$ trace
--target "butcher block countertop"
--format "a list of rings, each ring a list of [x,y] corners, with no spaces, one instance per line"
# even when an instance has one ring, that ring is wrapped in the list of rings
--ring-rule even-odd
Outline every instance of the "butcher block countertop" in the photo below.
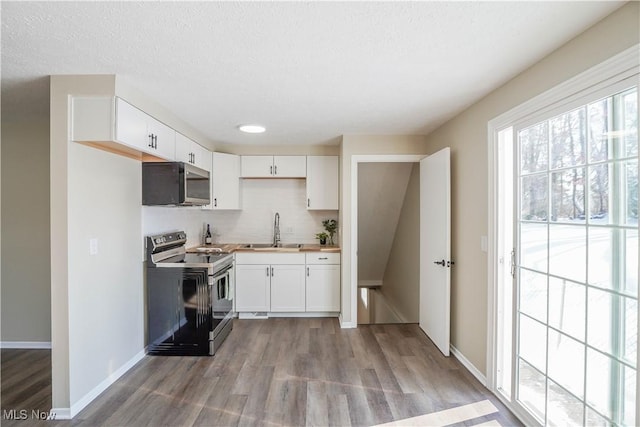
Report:
[[[215,243],[210,245],[201,245],[193,247],[187,249],[187,252],[195,253],[198,252],[224,253],[245,252],[272,252],[276,253],[281,252],[326,252],[339,253],[341,252],[341,248],[337,246],[333,246],[314,244],[302,244],[300,248],[294,247],[246,247],[248,244],[232,243]]]

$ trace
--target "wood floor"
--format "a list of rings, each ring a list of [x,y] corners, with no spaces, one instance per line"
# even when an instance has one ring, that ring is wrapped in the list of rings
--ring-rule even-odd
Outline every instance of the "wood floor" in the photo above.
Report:
[[[482,401],[497,408],[496,412],[470,419],[457,417],[452,425],[520,425],[517,419],[454,358],[444,358],[416,325],[364,325],[354,329],[341,329],[336,318],[310,319],[271,318],[266,320],[235,320],[233,331],[215,357],[169,357],[147,356],[101,395],[72,420],[40,423],[58,426],[212,426],[259,425],[324,426],[375,425],[424,415]],[[42,351],[2,350],[2,409],[50,409],[50,380],[48,351]],[[2,425],[34,425],[33,420],[26,422],[3,419]],[[25,368],[19,368],[21,359]]]

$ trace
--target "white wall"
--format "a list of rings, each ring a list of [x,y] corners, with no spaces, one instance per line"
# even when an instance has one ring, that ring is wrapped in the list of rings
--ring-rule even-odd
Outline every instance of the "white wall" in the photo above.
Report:
[[[337,218],[337,211],[315,211],[306,209],[306,179],[242,179],[242,210],[234,211],[208,211],[197,208],[151,207],[143,207],[143,235],[149,235],[178,230],[186,230],[188,239],[187,246],[194,246],[201,243],[205,223],[211,224],[214,242],[233,243],[266,243],[272,241],[274,216],[277,211],[280,215],[281,238],[283,243],[316,243],[315,234],[323,230],[322,219]]]
[[[138,256],[141,250],[141,203],[141,163],[137,161],[79,144],[70,143],[68,176],[69,180],[68,218],[69,224],[69,283],[70,400],[72,407],[118,369],[136,357],[144,348],[144,315],[143,268]],[[89,255],[89,241],[92,237],[98,240],[98,255]]]
[[[8,121],[4,114],[1,127],[2,151],[2,218],[1,297],[1,342],[33,342],[45,344],[51,342],[50,234],[49,211],[49,120],[38,120]],[[3,102],[2,111],[11,111],[11,106]]]
[[[412,167],[412,163],[360,163],[358,169],[358,278],[359,282],[367,281],[382,282],[386,267],[390,254]]]
[[[487,313],[487,254],[481,250],[480,238],[487,234],[488,219],[487,130],[488,121],[581,72],[640,42],[638,27],[640,16],[639,4],[631,1],[500,88],[496,90],[430,134],[427,139],[428,152],[434,152],[448,145],[452,150],[451,168],[452,174],[452,258],[457,263],[452,271],[452,295],[451,342],[481,373],[486,373]]]

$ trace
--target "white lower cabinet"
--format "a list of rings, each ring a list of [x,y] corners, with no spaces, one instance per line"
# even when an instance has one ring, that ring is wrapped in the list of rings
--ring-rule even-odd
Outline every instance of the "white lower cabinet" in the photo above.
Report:
[[[340,312],[340,254],[315,252],[301,253],[237,252],[236,257],[236,311],[240,313],[257,312],[287,313],[322,312]]]
[[[271,272],[271,312],[305,312],[305,274],[304,265],[273,265]]]
[[[305,255],[301,253],[240,252],[236,256],[236,312],[305,312]]]
[[[336,312],[340,311],[341,304],[340,291],[340,253],[335,253],[312,252],[306,254],[306,299],[305,306],[307,312]]]
[[[340,265],[308,265],[307,270],[305,304],[307,312],[335,312],[340,311]]]
[[[245,265],[237,264],[235,270],[235,279],[236,283],[235,294],[236,312],[266,312],[270,311],[271,306],[270,295],[271,297],[270,284],[271,280],[269,272],[271,266],[267,265]]]

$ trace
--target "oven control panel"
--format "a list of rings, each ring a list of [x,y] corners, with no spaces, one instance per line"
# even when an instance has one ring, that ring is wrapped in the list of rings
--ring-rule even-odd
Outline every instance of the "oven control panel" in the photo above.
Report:
[[[183,245],[187,242],[186,241],[187,237],[185,232],[179,231],[180,232],[175,232],[152,236],[147,236],[147,250],[151,250],[151,252],[155,252],[160,249],[168,247]]]

